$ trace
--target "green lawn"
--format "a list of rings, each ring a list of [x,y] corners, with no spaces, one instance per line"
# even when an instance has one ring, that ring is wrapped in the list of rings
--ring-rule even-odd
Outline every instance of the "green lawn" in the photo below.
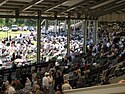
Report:
[[[11,34],[11,37],[14,37],[20,34],[26,34],[30,31],[7,31],[9,32],[5,31],[0,31],[0,39],[6,38],[8,35],[8,38]]]

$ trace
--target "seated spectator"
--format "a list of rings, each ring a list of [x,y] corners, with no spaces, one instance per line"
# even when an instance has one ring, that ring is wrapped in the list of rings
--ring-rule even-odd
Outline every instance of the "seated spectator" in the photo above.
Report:
[[[17,94],[26,94],[26,92],[24,88],[22,86],[19,91],[18,90]]]
[[[16,94],[16,91],[14,87],[15,84],[14,84],[12,80],[11,84],[8,85],[8,93],[6,94]]]
[[[29,78],[26,78],[25,88],[28,90],[31,90],[31,80],[30,82]]]
[[[35,94],[45,94],[40,90],[40,86],[37,84],[36,83],[33,87],[33,89],[32,93]]]
[[[4,93],[5,94],[9,93],[8,92],[8,90],[9,82],[7,81],[5,82],[4,82],[2,86],[2,90]]]
[[[62,93],[58,86],[57,87],[55,94],[62,94]]]
[[[44,94],[42,91],[38,90],[37,90],[35,94]]]
[[[67,90],[73,89],[72,88],[68,81],[66,80],[64,80],[64,84],[62,86],[62,91]]]

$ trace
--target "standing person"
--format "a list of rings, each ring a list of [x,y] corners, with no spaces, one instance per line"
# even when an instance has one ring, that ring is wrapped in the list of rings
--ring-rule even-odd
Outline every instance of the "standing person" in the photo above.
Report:
[[[22,70],[22,75],[21,73],[20,80],[21,84],[23,87],[24,88],[25,87],[26,79],[27,75],[26,77],[26,70]]]
[[[32,86],[34,82],[35,84],[36,82],[37,76],[37,72],[36,74],[35,70],[36,69],[32,70]]]
[[[42,80],[43,90],[43,91],[45,94],[49,94],[49,78],[48,80],[49,73],[45,72],[45,74],[43,75],[45,75]]]
[[[57,88],[58,87],[60,91],[63,83],[63,77],[60,72],[57,72],[55,80],[55,84],[54,89],[56,92]]]
[[[49,79],[49,94],[54,94],[54,90],[53,83],[54,85],[53,81],[54,83],[53,78],[53,77],[51,72],[49,72],[48,81]]]

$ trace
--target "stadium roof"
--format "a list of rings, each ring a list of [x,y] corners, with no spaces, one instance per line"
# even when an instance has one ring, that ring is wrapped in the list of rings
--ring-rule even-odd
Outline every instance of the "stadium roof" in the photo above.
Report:
[[[64,18],[68,16],[70,13],[70,17],[73,18],[85,18],[85,15],[89,15],[91,17],[99,17],[108,14],[113,14],[111,13],[118,14],[125,14],[125,0],[0,0],[0,17],[33,17],[33,18],[37,17],[38,13],[38,11],[41,11],[41,16],[47,18],[51,18],[60,17]]]

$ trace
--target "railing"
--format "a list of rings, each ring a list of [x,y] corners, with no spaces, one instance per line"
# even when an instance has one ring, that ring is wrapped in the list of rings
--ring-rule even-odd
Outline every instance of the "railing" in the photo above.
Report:
[[[14,68],[4,69],[0,70],[0,75],[1,75],[3,80],[6,80],[8,75],[11,75],[12,77],[12,78],[16,75],[16,71],[22,69],[20,70],[25,69],[31,69],[32,67],[39,68],[46,67],[47,68],[49,64],[49,62],[46,62],[42,63],[35,63],[31,65],[27,65],[19,67]]]
[[[100,86],[96,86],[85,88],[75,89],[69,90],[62,92],[65,94],[125,94],[125,84],[112,84],[108,85]]]

